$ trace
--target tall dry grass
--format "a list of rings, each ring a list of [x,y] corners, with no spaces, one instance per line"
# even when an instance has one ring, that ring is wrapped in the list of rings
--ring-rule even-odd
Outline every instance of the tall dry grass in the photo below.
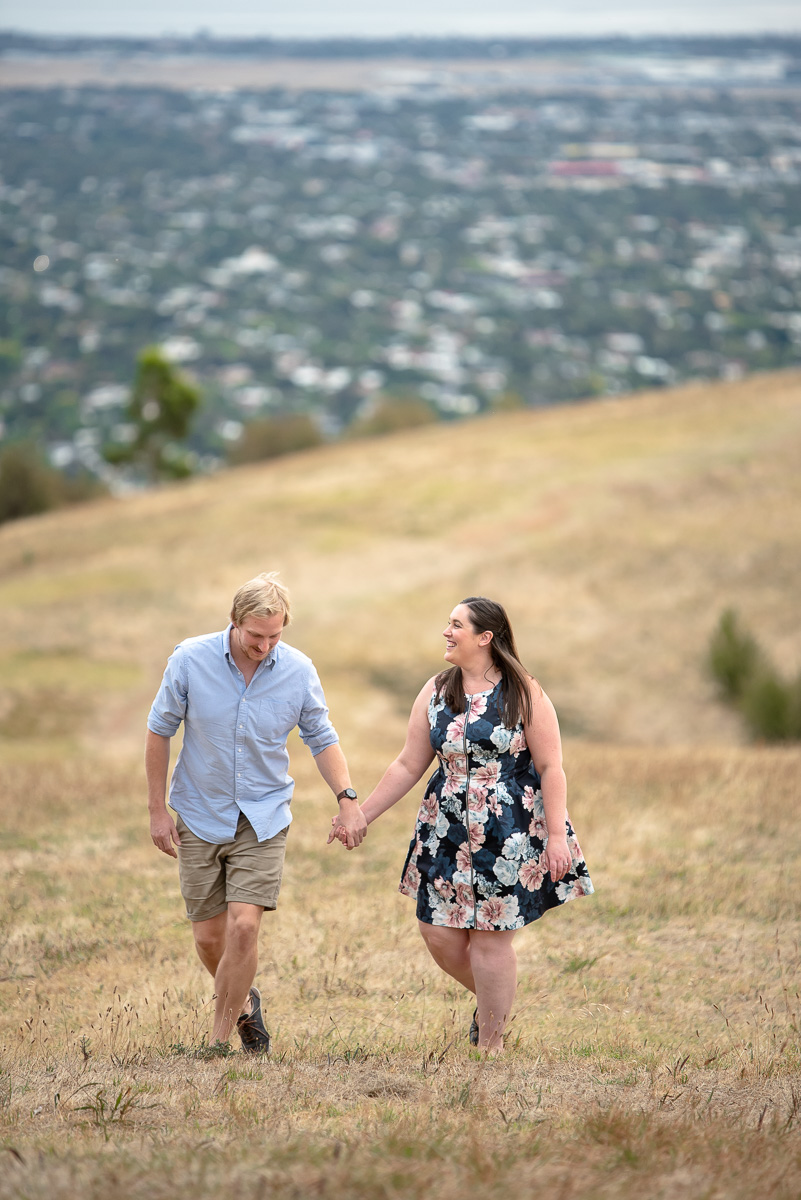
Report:
[[[172,864],[153,850],[145,834],[141,768],[98,761],[8,764],[1,779],[6,805],[0,999],[0,1139],[8,1158],[0,1195],[213,1195],[221,1186],[232,1195],[417,1196],[479,1188],[490,1197],[554,1187],[560,1196],[797,1196],[801,1185],[801,1037],[799,1033],[799,831],[794,809],[801,752],[760,749],[690,750],[615,748],[576,742],[567,745],[573,809],[599,892],[544,919],[519,935],[520,987],[504,1060],[482,1062],[467,1047],[470,1000],[431,965],[416,932],[412,905],[396,894],[397,876],[415,812],[412,798],[373,827],[362,850],[349,854],[324,844],[331,803],[300,747],[294,757],[299,786],[281,902],[277,913],[264,915],[259,978],[275,1046],[271,1060],[194,1058],[208,1028],[211,984],[194,957]],[[382,765],[375,753],[362,764],[368,780]]]

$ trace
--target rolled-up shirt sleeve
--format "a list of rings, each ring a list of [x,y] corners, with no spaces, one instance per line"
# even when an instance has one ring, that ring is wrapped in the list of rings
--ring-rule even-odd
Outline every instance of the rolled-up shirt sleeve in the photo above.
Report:
[[[151,707],[147,722],[148,729],[161,736],[173,737],[186,715],[188,689],[186,657],[179,645],[169,658],[158,693]]]
[[[310,666],[302,709],[298,722],[298,727],[301,738],[314,757],[331,745],[338,743],[339,738],[329,718],[329,712],[320,680],[314,667]]]

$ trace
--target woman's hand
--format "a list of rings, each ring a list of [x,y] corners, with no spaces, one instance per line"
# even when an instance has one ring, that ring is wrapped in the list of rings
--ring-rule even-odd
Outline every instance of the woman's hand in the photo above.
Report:
[[[331,844],[332,840],[339,840],[347,850],[351,850],[360,844],[366,834],[366,822],[363,831],[359,837],[352,829],[348,829],[343,823],[339,814],[332,818],[331,823],[332,827],[327,840],[327,844]]]
[[[554,882],[559,882],[569,871],[572,865],[566,835],[560,838],[549,835],[543,859],[547,871],[549,871]]]

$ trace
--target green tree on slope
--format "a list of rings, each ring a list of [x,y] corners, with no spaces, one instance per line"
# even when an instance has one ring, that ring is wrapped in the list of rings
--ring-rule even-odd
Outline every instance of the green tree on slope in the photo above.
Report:
[[[134,436],[130,443],[107,446],[104,452],[106,460],[114,464],[136,464],[143,468],[149,481],[183,478],[192,473],[192,457],[178,444],[188,436],[193,417],[202,402],[200,393],[167,359],[156,345],[144,349],[139,355],[135,380],[127,411],[134,428]]]

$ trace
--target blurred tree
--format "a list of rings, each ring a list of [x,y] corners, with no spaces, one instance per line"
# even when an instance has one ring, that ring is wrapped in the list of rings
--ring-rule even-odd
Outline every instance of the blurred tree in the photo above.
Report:
[[[104,453],[106,460],[115,465],[130,463],[142,466],[151,483],[166,479],[185,478],[193,472],[193,456],[177,444],[187,437],[194,414],[201,404],[200,391],[173,366],[156,345],[144,349],[139,355],[136,375],[127,413],[134,427],[134,435],[131,442],[106,446]]]

